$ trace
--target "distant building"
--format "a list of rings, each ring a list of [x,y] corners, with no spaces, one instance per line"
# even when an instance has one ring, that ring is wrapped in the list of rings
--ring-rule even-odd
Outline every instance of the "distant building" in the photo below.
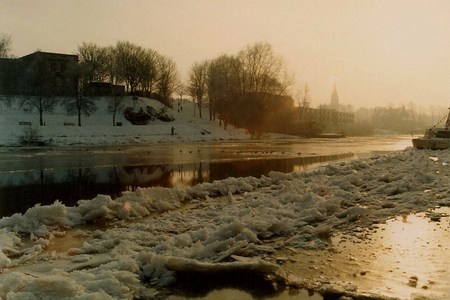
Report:
[[[323,104],[318,107],[321,109],[325,109],[334,110],[340,112],[346,112],[350,113],[353,112],[353,106],[351,105],[340,104],[339,96],[337,91],[336,84],[333,84],[333,89],[331,94],[331,98],[329,104]]]
[[[331,109],[339,110],[339,99],[336,87],[336,84],[334,83],[333,89],[331,97],[330,106]]]
[[[118,96],[125,95],[125,86],[121,85],[115,85],[111,83],[103,82],[93,82],[86,84],[83,90],[83,95],[86,96],[109,96],[113,95]]]
[[[328,129],[336,128],[337,127],[342,127],[343,125],[350,124],[354,122],[354,113],[344,112],[340,112],[333,109],[322,108],[316,109],[318,108],[299,108],[299,113],[301,117],[302,121],[311,122],[315,122],[319,123],[323,125]]]
[[[78,56],[76,55],[53,53],[37,51],[31,54],[15,59],[0,59],[0,95],[33,95],[70,96],[75,96],[77,92],[78,80],[75,70],[75,68],[78,63]]]
[[[4,58],[0,58],[0,95],[9,95],[18,94],[17,88],[18,86],[18,80],[20,77],[20,70],[19,65],[15,59]]]

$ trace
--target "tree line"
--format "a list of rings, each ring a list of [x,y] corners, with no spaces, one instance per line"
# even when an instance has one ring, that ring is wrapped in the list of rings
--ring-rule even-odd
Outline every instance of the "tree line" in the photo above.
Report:
[[[173,104],[168,100],[181,83],[175,62],[170,58],[162,55],[154,50],[144,48],[126,41],[120,41],[114,46],[101,47],[93,43],[82,43],[77,49],[78,63],[70,65],[65,71],[67,78],[74,78],[77,82],[74,86],[63,87],[67,89],[75,89],[74,93],[75,97],[64,99],[68,114],[78,114],[78,125],[81,126],[81,115],[88,116],[96,110],[95,102],[90,98],[84,95],[91,84],[97,82],[108,83],[111,88],[109,108],[113,115],[113,125],[116,124],[115,117],[123,101],[122,95],[117,94],[117,90],[113,89],[114,85],[123,84],[130,95],[143,95],[156,98],[168,106]],[[13,72],[18,72],[19,82],[21,93],[28,96],[22,98],[20,105],[30,107],[38,111],[41,126],[45,124],[43,117],[44,112],[51,112],[57,104],[56,98],[58,94],[56,80],[53,73],[40,56],[36,55],[36,59],[23,70],[19,67]],[[0,39],[0,58],[9,58],[10,45],[11,41],[9,36],[2,35]]]
[[[274,114],[274,110],[283,107],[286,103],[288,89],[292,83],[292,77],[288,73],[283,59],[275,55],[271,45],[267,43],[258,43],[247,46],[236,55],[222,55],[212,60],[194,63],[190,69],[187,87],[188,94],[193,98],[197,105],[201,119],[202,109],[205,105],[209,108],[209,117],[213,122],[217,118],[223,123],[225,130],[228,124],[247,129],[251,135],[259,135],[268,129],[270,116]]]
[[[203,118],[203,109],[208,108],[210,121],[218,119],[225,129],[230,124],[237,127],[245,128],[254,136],[268,130],[268,124],[273,121],[274,110],[286,106],[288,91],[293,78],[288,74],[283,58],[274,54],[271,44],[265,43],[257,43],[246,47],[233,56],[225,54],[211,60],[194,63],[189,71],[187,84],[182,83],[174,61],[152,49],[148,49],[126,41],[119,41],[113,46],[102,47],[94,43],[82,43],[78,48],[78,64],[69,71],[78,79],[76,97],[65,102],[68,113],[78,114],[78,126],[81,126],[81,115],[88,115],[96,109],[94,101],[84,96],[86,88],[94,82],[108,83],[112,85],[123,84],[129,94],[146,96],[156,98],[171,107],[172,103],[168,99],[176,92],[190,95],[197,106],[200,118]],[[51,111],[54,106],[54,101],[51,96],[52,92],[47,84],[49,81],[44,69],[36,62],[36,67],[24,78],[24,82],[38,92],[36,97],[28,97],[24,104],[37,108],[40,114],[41,125],[43,125],[42,114],[47,111]],[[111,93],[110,109],[113,114],[113,124],[115,124],[115,116],[121,104],[121,96]],[[9,36],[2,39],[4,47],[0,52],[6,58],[10,43]]]
[[[168,99],[173,93],[177,92],[181,95],[185,93],[192,97],[198,109],[199,117],[203,118],[203,107],[209,107],[209,119],[213,121],[218,118],[225,128],[230,124],[239,127],[247,128],[251,134],[259,135],[267,129],[268,115],[273,112],[274,107],[281,106],[280,101],[285,103],[288,89],[292,82],[292,78],[288,75],[283,59],[275,55],[271,45],[267,43],[258,43],[248,46],[235,55],[223,55],[211,60],[194,63],[190,69],[188,82],[183,86],[177,71],[175,62],[171,59],[161,55],[153,49],[147,49],[129,42],[118,42],[115,47],[100,47],[93,43],[83,43],[78,50],[81,81],[79,87],[94,82],[125,83],[128,92],[134,95],[143,95],[156,98],[171,107],[172,103]]]
[[[79,77],[83,84],[88,84],[94,82],[108,82],[112,84],[119,84],[124,83],[128,92],[133,95],[140,93],[149,96],[157,94],[160,99],[167,100],[177,89],[181,83],[179,74],[177,70],[175,62],[170,58],[162,55],[152,49],[147,49],[127,41],[120,41],[114,46],[102,47],[92,43],[83,43],[78,48],[79,66],[80,72]]]
[[[181,80],[174,61],[170,58],[162,55],[152,49],[147,49],[127,41],[120,41],[114,46],[101,47],[93,43],[83,43],[78,48],[78,56],[79,62],[77,66],[78,89],[77,98],[72,104],[80,119],[81,112],[88,114],[91,106],[88,98],[83,97],[83,91],[91,84],[95,82],[106,82],[112,85],[124,84],[128,93],[134,96],[140,95],[156,98],[168,106],[172,107],[169,97],[181,86]],[[122,102],[123,98],[118,95],[111,90],[111,97],[109,105],[109,109],[113,115],[113,125],[116,124],[115,117]]]

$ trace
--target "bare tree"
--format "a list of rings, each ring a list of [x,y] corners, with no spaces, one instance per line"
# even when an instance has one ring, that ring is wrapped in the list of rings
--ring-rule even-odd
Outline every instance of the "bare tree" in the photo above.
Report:
[[[118,71],[121,77],[124,79],[131,94],[135,94],[136,89],[142,80],[141,78],[142,74],[142,65],[145,55],[145,50],[141,47],[133,44],[129,42],[123,42],[119,41],[116,46],[115,50],[116,60]]]
[[[11,107],[13,103],[13,99],[14,98],[3,95],[0,95],[0,114],[3,113],[3,104],[7,107]]]
[[[90,116],[91,113],[97,110],[96,102],[92,99],[84,96],[84,91],[86,86],[89,82],[91,73],[89,68],[88,70],[84,64],[80,64],[73,67],[70,74],[78,79],[77,90],[74,97],[67,100],[64,104],[68,114],[73,115],[77,114],[78,120],[78,126],[81,126],[81,115]]]
[[[6,63],[7,64],[2,64],[2,72],[0,72],[0,95],[3,94],[4,90],[12,89],[16,84],[14,79],[17,75],[11,73],[15,73],[18,71],[14,64],[10,64]],[[0,58],[8,58],[10,50],[11,40],[10,36],[2,34],[0,37]],[[2,102],[9,106],[11,105],[11,98],[4,96],[0,96],[0,110]]]
[[[271,44],[265,43],[257,43],[252,46],[248,46],[243,50],[239,52],[238,57],[241,68],[239,73],[240,75],[240,87],[242,92],[247,93],[269,93],[277,95],[283,95],[291,84],[286,71],[283,59],[274,55]]]
[[[107,108],[110,113],[112,113],[112,118],[113,116],[112,123],[113,121],[113,126],[116,126],[116,117],[117,113],[122,107],[124,102],[124,98],[122,95],[116,94],[112,94],[111,98],[109,100],[108,106]]]
[[[110,93],[110,97],[107,109],[112,114],[112,118],[113,126],[116,126],[116,116],[119,109],[123,107],[124,97],[113,86],[122,80],[120,76],[119,68],[117,62],[116,49],[113,47],[107,47],[106,51],[108,58],[106,68],[106,72],[109,83],[111,88]]]
[[[224,122],[225,128],[228,122],[236,126],[246,128],[252,135],[261,136],[270,110],[275,107],[277,102],[282,103],[282,99],[291,83],[287,74],[283,60],[275,55],[270,44],[266,43],[258,43],[241,50],[236,57],[224,55],[211,61],[208,71],[208,93],[210,105],[210,118],[214,119],[217,113],[220,120]]]
[[[180,78],[176,66],[175,62],[170,58],[162,57],[159,62],[160,74],[157,85],[158,92],[162,99],[168,104],[169,104],[168,100],[171,95],[176,91],[180,83]]]
[[[238,91],[238,84],[239,86],[238,78],[239,62],[234,56],[223,55],[209,62],[207,78],[207,84],[209,103],[210,120],[215,120],[217,114],[219,115],[219,119],[224,121],[224,128],[231,119],[232,112]]]
[[[45,125],[43,118],[44,112],[49,112],[53,111],[57,103],[55,96],[55,80],[54,75],[50,70],[48,62],[44,59],[38,53],[35,58],[25,71],[22,80],[22,93],[24,96],[20,102],[20,107],[27,106],[32,109],[37,109],[41,126]]]
[[[187,87],[184,83],[180,81],[179,85],[178,86],[176,91],[180,98],[180,100],[183,100],[183,96],[187,94],[188,92],[187,93],[188,88]]]
[[[107,58],[105,66],[105,79],[111,84],[116,84],[121,81],[123,80],[120,76],[119,68],[117,62],[117,57],[116,53],[117,53],[116,49],[112,46],[110,46],[105,48],[106,56]]]
[[[85,97],[85,93],[90,83],[103,80],[106,76],[107,56],[106,48],[102,48],[92,43],[83,43],[78,49],[79,64],[72,67],[70,71],[72,77],[77,78],[77,89],[74,97],[67,100],[64,104],[68,114],[73,115],[77,114],[78,122],[78,126],[81,126],[81,115],[89,116],[93,112],[97,110],[96,104],[92,99]]]
[[[97,106],[94,100],[90,98],[85,97],[80,94],[79,94],[75,97],[74,97],[72,101],[69,101],[65,102],[65,106],[67,110],[67,113],[71,115],[75,115],[76,114],[78,118],[78,126],[81,126],[81,115],[88,116],[97,110]]]
[[[199,111],[199,117],[202,118],[202,111],[203,101],[207,94],[207,81],[208,65],[207,61],[200,63],[195,63],[191,68],[189,75],[189,80],[188,91],[189,95],[193,97],[197,104]]]
[[[107,49],[99,46],[93,43],[84,43],[78,47],[78,51],[79,63],[82,67],[83,75],[85,78],[86,83],[97,82],[101,82],[106,78],[107,74],[106,69],[108,61]]]
[[[142,57],[142,61],[140,66],[139,75],[140,82],[139,83],[141,89],[145,94],[151,95],[154,89],[158,79],[159,74],[158,61],[161,59],[159,54],[155,51],[151,49],[146,49]]]
[[[0,36],[0,58],[8,58],[9,56],[10,48],[11,44],[11,40],[10,36],[4,34]]]

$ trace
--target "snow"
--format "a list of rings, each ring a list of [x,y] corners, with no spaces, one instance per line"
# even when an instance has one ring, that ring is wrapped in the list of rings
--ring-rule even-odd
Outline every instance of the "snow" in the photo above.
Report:
[[[450,206],[450,152],[407,149],[405,151],[342,163],[338,163],[303,172],[285,173],[272,172],[266,177],[231,178],[189,187],[165,188],[139,188],[134,192],[127,192],[117,199],[104,195],[99,195],[93,199],[80,200],[77,206],[68,207],[58,202],[48,206],[35,206],[25,213],[2,218],[0,224],[0,297],[10,299],[31,299],[42,297],[48,299],[124,299],[155,296],[159,292],[151,287],[162,287],[174,282],[176,272],[190,270],[201,272],[242,269],[249,269],[272,275],[289,283],[291,279],[279,263],[278,253],[284,249],[317,250],[331,248],[326,239],[338,233],[362,240],[361,228],[375,228],[393,217],[431,209],[440,206]],[[350,295],[356,294],[354,285],[325,282],[316,290],[327,291],[331,290]],[[432,299],[448,299],[449,293],[433,293]],[[57,247],[69,236],[72,244],[68,247]]]
[[[107,109],[109,99],[105,97],[96,98],[98,109],[89,116],[82,116],[81,127],[77,126],[77,115],[67,115],[63,105],[56,105],[54,112],[44,112],[43,119],[46,126],[39,126],[39,114],[35,111],[25,110],[19,106],[20,98],[12,98],[12,106],[10,107],[0,101],[0,126],[2,130],[0,137],[0,145],[7,146],[18,146],[19,137],[23,135],[23,131],[29,129],[27,125],[19,125],[19,122],[30,122],[32,128],[37,128],[42,140],[54,146],[99,145],[118,145],[139,144],[164,142],[202,141],[240,139],[248,139],[249,137],[244,130],[237,130],[230,126],[225,130],[219,126],[218,121],[214,122],[209,121],[206,108],[203,113],[204,117],[199,119],[198,110],[192,102],[185,100],[181,101],[180,105],[183,109],[178,110],[178,100],[174,100],[174,110],[168,108],[167,113],[176,119],[172,122],[165,122],[157,120],[151,121],[146,125],[136,127],[125,119],[122,112],[125,107],[135,105],[131,97],[125,97],[121,111],[116,114],[116,122],[121,122],[123,126],[112,126],[112,115]],[[151,106],[158,112],[163,106],[160,102],[146,98],[137,98],[136,108]],[[69,99],[61,98],[58,103],[63,103]],[[74,124],[76,126],[65,126],[64,123]],[[171,135],[171,127],[174,127],[174,135]]]

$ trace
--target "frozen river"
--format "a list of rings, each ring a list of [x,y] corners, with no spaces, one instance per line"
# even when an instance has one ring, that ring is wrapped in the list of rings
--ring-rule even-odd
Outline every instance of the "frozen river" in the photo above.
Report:
[[[260,176],[267,175],[270,171],[289,172],[305,170],[334,161],[363,157],[379,153],[402,150],[410,146],[410,138],[406,136],[384,137],[366,137],[335,139],[319,139],[231,142],[194,143],[182,144],[156,144],[141,146],[70,148],[0,149],[0,216],[7,216],[17,212],[23,212],[37,203],[50,204],[58,199],[67,205],[73,205],[80,199],[90,199],[99,194],[105,194],[117,197],[124,191],[132,191],[139,187],[193,185],[203,182],[210,182],[230,177]]]
[[[0,197],[2,214],[7,217],[1,219],[4,271],[0,275],[0,294],[19,297],[25,293],[48,296],[50,290],[54,299],[72,296],[107,294],[116,299],[222,299],[314,299],[448,299],[449,294],[450,204],[448,179],[450,158],[447,151],[404,149],[410,147],[410,137],[371,137],[359,138],[199,143],[183,144],[155,144],[146,146],[67,149],[0,149]],[[37,203],[51,203],[57,198],[67,205],[35,206],[22,215],[12,213],[21,212]],[[347,161],[306,172],[283,173],[305,170],[340,161]],[[137,189],[141,186],[161,186],[148,189]],[[90,199],[76,204],[78,199]]]

